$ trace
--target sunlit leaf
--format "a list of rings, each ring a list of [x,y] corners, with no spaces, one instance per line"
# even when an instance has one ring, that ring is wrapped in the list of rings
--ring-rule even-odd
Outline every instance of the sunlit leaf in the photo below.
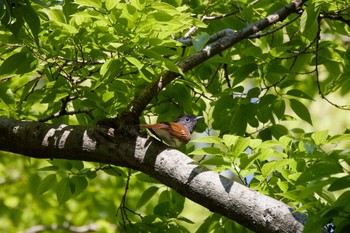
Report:
[[[40,22],[39,18],[37,14],[29,4],[25,4],[23,5],[24,6],[17,8],[21,10],[21,13],[23,18],[28,25],[31,31],[37,45],[39,44],[39,40],[38,37],[40,26]]]
[[[283,159],[281,160],[277,160],[269,162],[268,162],[265,164],[263,166],[261,171],[263,176],[266,177],[272,173],[273,172],[280,169],[284,166],[288,164],[289,162],[289,160],[287,159]]]
[[[222,154],[222,152],[219,148],[213,147],[207,147],[203,148],[197,149],[191,152],[190,154],[195,155],[217,155]]]
[[[250,143],[250,138],[245,138],[239,137],[241,138],[238,138],[234,144],[233,144],[231,153],[232,153],[233,156],[237,156],[241,153],[245,151],[243,150],[246,150]]]
[[[316,145],[320,145],[324,144],[327,140],[328,136],[328,130],[326,130],[322,131],[314,132],[311,136],[311,137],[314,141]]]
[[[142,62],[140,62],[137,58],[133,57],[126,57],[126,59],[138,69],[140,69],[138,70],[142,69],[143,66]]]
[[[94,7],[98,9],[101,8],[101,1],[97,0],[75,0],[76,3],[80,5],[91,7]]]

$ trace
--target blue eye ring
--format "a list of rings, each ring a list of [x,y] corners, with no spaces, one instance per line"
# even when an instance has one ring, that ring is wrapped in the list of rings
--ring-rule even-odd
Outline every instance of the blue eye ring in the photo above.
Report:
[[[190,122],[191,120],[191,118],[187,117],[185,119],[186,122]]]

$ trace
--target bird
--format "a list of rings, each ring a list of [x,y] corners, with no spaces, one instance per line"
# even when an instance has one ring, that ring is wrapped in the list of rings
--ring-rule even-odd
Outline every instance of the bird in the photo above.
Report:
[[[164,142],[171,147],[179,147],[186,144],[190,141],[192,132],[193,132],[198,120],[204,117],[202,116],[194,116],[187,114],[177,117],[177,120],[173,122],[161,122],[154,124],[142,124],[138,126],[149,129],[153,134],[163,142]]]

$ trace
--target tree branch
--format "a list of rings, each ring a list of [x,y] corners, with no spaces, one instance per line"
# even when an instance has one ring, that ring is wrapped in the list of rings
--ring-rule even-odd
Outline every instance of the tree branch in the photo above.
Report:
[[[304,1],[302,0],[293,0],[292,2],[274,13],[259,21],[249,25],[241,30],[234,33],[231,29],[226,29],[226,35],[213,43],[207,46],[199,52],[195,53],[191,56],[184,59],[177,64],[180,70],[184,73],[192,69],[212,57],[220,53],[246,38],[274,24],[287,18],[290,14],[299,12]],[[143,89],[143,90],[128,106],[125,111],[120,114],[118,118],[119,122],[127,124],[138,124],[138,118],[149,103],[162,89],[181,74],[166,70],[156,80]]]
[[[107,128],[99,126],[87,128],[79,126],[53,125],[42,123],[0,118],[0,149],[36,158],[52,158],[91,161],[126,167],[141,171],[155,178],[178,192],[182,195],[196,202],[212,211],[227,217],[257,232],[302,232],[303,226],[306,220],[306,216],[293,212],[292,208],[281,202],[250,189],[203,167],[179,151],[168,148],[163,144],[153,139],[139,135],[137,129],[131,127]]]

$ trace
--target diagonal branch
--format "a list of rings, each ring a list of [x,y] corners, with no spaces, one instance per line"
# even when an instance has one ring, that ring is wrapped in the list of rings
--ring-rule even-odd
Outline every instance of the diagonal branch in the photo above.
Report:
[[[276,12],[259,21],[249,25],[241,30],[234,33],[231,29],[225,29],[226,35],[220,38],[200,51],[195,53],[191,56],[184,59],[177,64],[180,70],[184,73],[192,69],[212,57],[219,54],[225,50],[232,47],[232,46],[254,34],[274,24],[285,19],[291,14],[299,12],[304,1],[302,0],[293,0],[293,1]],[[134,124],[138,122],[138,118],[146,107],[157,94],[168,84],[181,75],[180,73],[176,73],[168,70],[162,73],[155,81],[146,86],[143,90],[128,106],[125,111],[120,114],[118,118],[118,122],[129,124]]]

